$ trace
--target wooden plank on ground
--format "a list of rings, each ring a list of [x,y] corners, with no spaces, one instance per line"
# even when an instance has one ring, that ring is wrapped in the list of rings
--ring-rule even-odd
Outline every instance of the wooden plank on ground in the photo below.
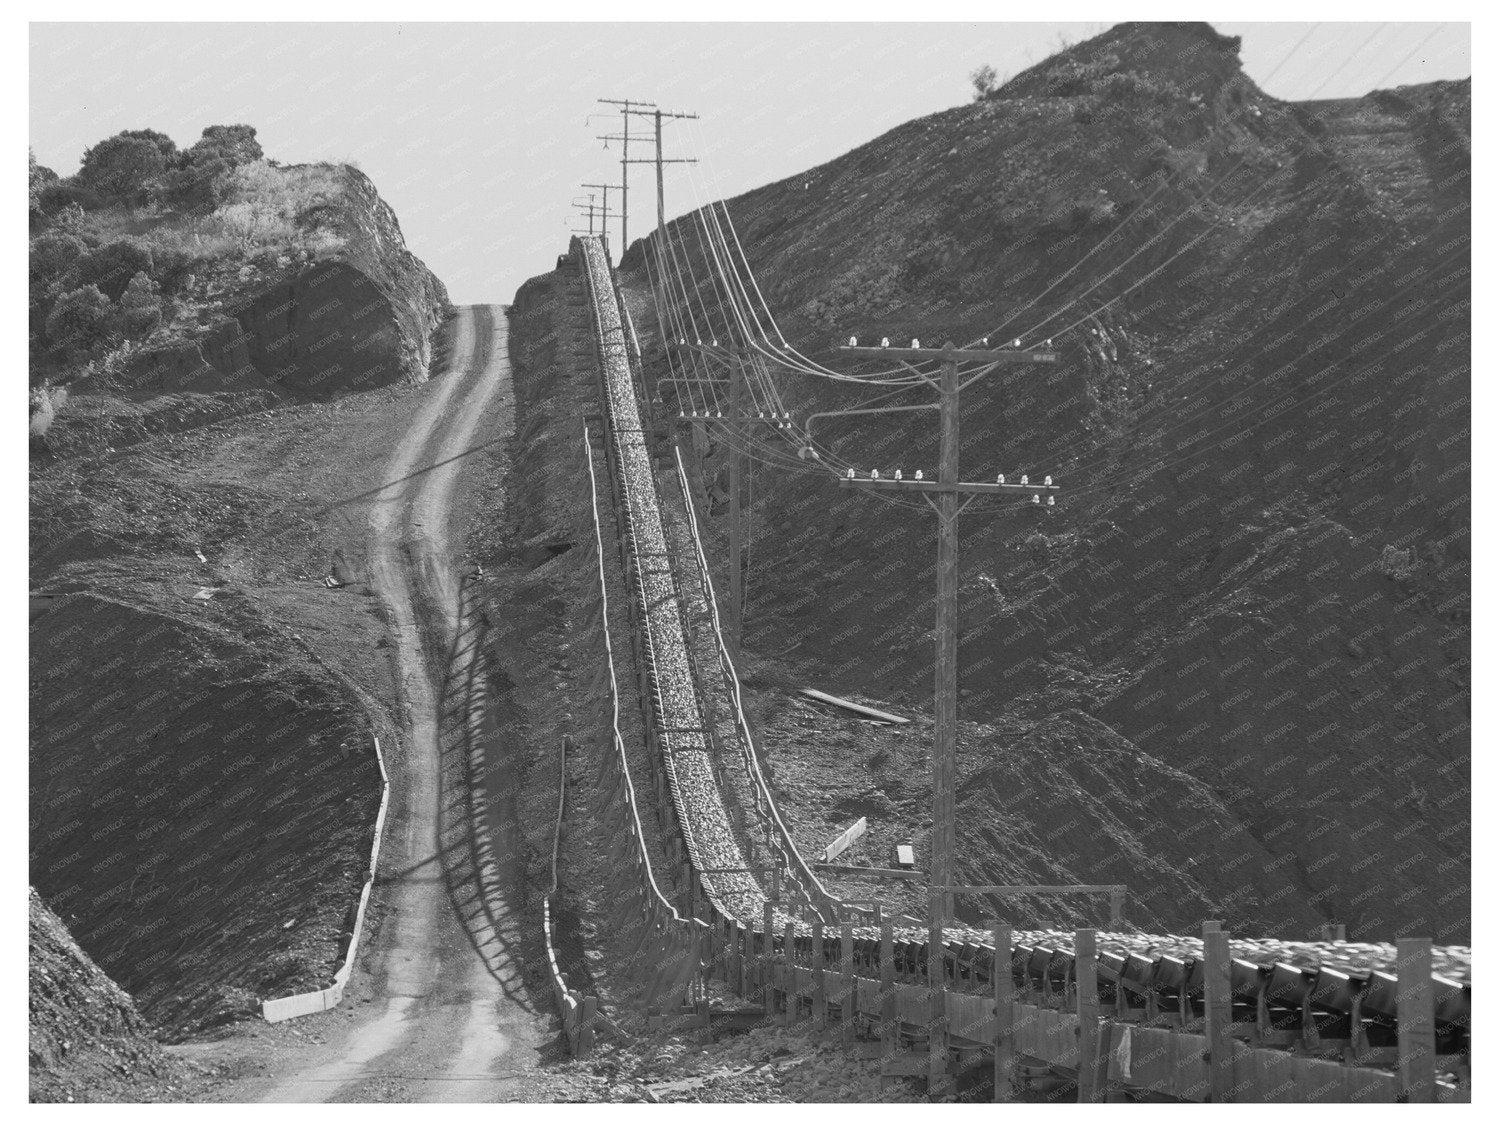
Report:
[[[821,862],[829,862],[845,851],[853,842],[861,837],[867,829],[867,818],[861,817],[858,821],[843,832],[823,850],[819,858]]]
[[[803,696],[832,705],[884,722],[896,724],[908,724],[910,719],[878,710],[810,688],[804,688],[799,691]]]

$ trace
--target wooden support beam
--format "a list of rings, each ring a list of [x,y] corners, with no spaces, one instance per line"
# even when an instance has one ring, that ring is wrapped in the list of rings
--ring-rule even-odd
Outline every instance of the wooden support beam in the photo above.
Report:
[[[1205,1026],[1209,1050],[1209,1102],[1226,1103],[1234,1100],[1234,1093],[1231,976],[1231,961],[1227,933],[1217,928],[1218,922],[1206,922],[1203,934],[1204,966]]]
[[[1096,1103],[1105,1101],[1105,1085],[1098,1072],[1100,1057],[1100,1016],[1098,995],[1096,930],[1080,929],[1075,932],[1074,954],[1076,990],[1076,1010],[1079,1022],[1079,1053],[1077,1102],[1082,1103]]]
[[[895,1055],[897,1047],[897,1028],[894,959],[893,922],[886,921],[881,925],[880,948],[880,1032],[883,1058],[889,1058]]]
[[[838,351],[855,357],[888,360],[940,360],[948,362],[969,361],[982,361],[990,363],[1056,363],[1058,358],[1056,352],[1024,351],[1013,349],[992,349],[960,348],[952,344],[941,347],[878,347],[851,345],[839,347]]]
[[[1014,982],[1011,970],[1011,963],[1013,939],[1011,926],[997,922],[992,927],[995,960],[991,970],[995,1007],[995,1018],[993,1038],[994,1054],[994,1102],[1008,1102],[1014,1099],[1013,1079],[1015,1059],[1014,1010]]]
[[[795,923],[789,920],[784,925],[782,966],[784,999],[783,1022],[787,1027],[795,1023],[800,1013],[796,973],[795,944]]]
[[[768,900],[763,906],[761,956],[759,970],[763,1008],[768,1018],[776,1010],[775,1005],[776,1001],[773,975],[774,963],[773,959],[774,927],[773,904]]]
[[[947,984],[945,970],[945,921],[936,896],[929,896],[929,917],[927,958],[929,1062],[928,1071],[928,1099],[944,1097],[949,1091],[948,1070],[948,1022],[946,1008]]]
[[[924,879],[924,872],[897,868],[886,868],[866,867],[815,862],[811,865],[815,871],[823,871],[835,874],[841,874],[876,879],[895,879],[913,881]]]
[[[1427,938],[1405,938],[1397,940],[1397,1054],[1398,1096],[1401,1101],[1414,1104],[1430,1104],[1436,1100],[1436,1056],[1431,941]]]
[[[943,482],[939,480],[894,479],[885,477],[875,478],[855,476],[838,478],[838,486],[842,488],[869,489],[880,491],[933,492],[951,496],[956,493],[977,494],[1022,492],[1036,493],[1060,491],[1060,485],[1039,483],[1029,484],[986,482]]]
[[[828,1001],[825,977],[824,942],[824,923],[820,920],[812,923],[812,944],[813,948],[812,967],[813,991],[813,1016],[816,1026],[820,1031],[826,1028],[828,1020]]]
[[[847,922],[841,925],[840,1006],[841,1017],[840,1038],[845,1047],[853,1046],[854,1038],[854,1019],[857,1006],[856,984],[853,960],[854,956],[854,926]]]

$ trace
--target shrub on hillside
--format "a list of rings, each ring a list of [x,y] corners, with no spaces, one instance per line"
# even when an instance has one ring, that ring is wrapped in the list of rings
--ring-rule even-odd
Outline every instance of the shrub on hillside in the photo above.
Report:
[[[151,247],[137,238],[123,238],[111,242],[87,254],[78,261],[73,270],[74,287],[95,285],[112,300],[118,300],[124,292],[132,277],[140,271],[150,275],[154,265]]]
[[[84,225],[86,216],[83,207],[76,202],[69,202],[59,209],[52,217],[52,226],[55,231],[76,234],[80,233]]]
[[[76,354],[86,353],[107,339],[110,331],[113,311],[109,298],[96,285],[88,285],[65,293],[56,301],[46,321],[46,332],[48,339],[61,348]]]
[[[974,91],[974,101],[981,101],[993,96],[1000,83],[997,72],[990,64],[984,64],[970,73],[969,78]]]
[[[209,126],[203,130],[202,137],[184,155],[186,163],[197,165],[215,159],[220,159],[231,168],[259,160],[263,157],[263,151],[256,138],[256,129],[248,124]]]
[[[207,214],[221,205],[225,198],[230,167],[221,157],[210,157],[188,165],[168,170],[153,184],[152,195],[155,201],[169,209],[188,214]]]
[[[82,240],[75,235],[64,232],[47,232],[31,240],[29,258],[29,283],[34,297],[60,278],[81,259],[88,250]]]
[[[44,213],[49,214],[75,207],[84,212],[95,211],[108,206],[111,200],[97,190],[79,183],[74,179],[61,179],[44,185],[40,195],[40,204]]]
[[[142,140],[152,144],[159,150],[166,165],[170,167],[177,161],[179,156],[177,145],[169,136],[149,128],[135,130],[126,130],[117,135],[121,137]]]
[[[85,151],[77,179],[79,184],[103,195],[133,202],[144,200],[147,185],[165,171],[167,162],[157,144],[140,136],[120,134],[102,141]]]
[[[29,218],[33,227],[45,220],[45,213],[42,206],[42,193],[48,185],[57,181],[59,177],[54,171],[38,163],[33,152],[28,149],[28,186]]]
[[[161,324],[163,311],[158,287],[146,273],[138,272],[131,279],[120,299],[123,327],[127,336],[136,339],[143,339],[151,334]]]
[[[153,247],[153,257],[154,267],[150,276],[158,285],[162,294],[167,295],[178,293],[192,276],[197,259],[195,255],[179,247],[158,244]]]

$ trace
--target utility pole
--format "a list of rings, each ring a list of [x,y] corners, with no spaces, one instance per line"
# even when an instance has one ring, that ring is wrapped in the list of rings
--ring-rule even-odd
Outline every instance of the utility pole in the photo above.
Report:
[[[742,638],[744,594],[743,556],[745,516],[742,504],[743,482],[748,459],[743,451],[744,437],[739,437],[740,448],[729,448],[729,588],[728,625],[732,652],[738,658]],[[749,347],[669,341],[669,346],[700,353],[728,363],[729,369],[728,390],[731,409],[722,417],[694,414],[690,419],[696,436],[707,423],[718,423],[740,436],[750,415],[745,405],[746,387],[744,373],[745,365],[756,361],[756,353]]]
[[[598,214],[600,220],[599,227],[599,232],[604,233],[607,220],[610,215],[607,206],[599,207],[595,205],[595,197],[591,192],[586,203],[574,200],[571,206],[579,210],[586,210],[588,215],[588,233],[592,236],[595,232],[595,215]],[[606,199],[608,185],[604,185],[606,189]]]
[[[933,788],[931,854],[932,926],[944,926],[953,920],[955,829],[958,648],[958,516],[977,495],[1029,491],[1037,503],[1041,493],[1057,491],[1049,475],[1043,483],[1007,483],[1003,473],[995,483],[959,481],[959,398],[962,388],[1003,364],[1056,363],[1056,353],[984,348],[960,348],[950,342],[939,348],[912,348],[860,347],[853,340],[839,350],[852,356],[898,362],[923,379],[939,393],[940,444],[938,481],[882,476],[873,471],[869,478],[858,477],[851,468],[840,487],[920,493],[938,515],[938,533],[934,703]],[[942,374],[937,382],[908,361],[939,360]],[[959,364],[982,363],[960,380]],[[969,496],[960,506],[960,494]]]
[[[626,110],[625,113],[654,118],[654,137],[656,156],[652,159],[628,161],[631,163],[655,163],[656,169],[658,229],[661,237],[665,241],[664,183],[663,168],[664,164],[679,163],[697,163],[696,158],[680,159],[663,159],[662,127],[663,119],[699,119],[696,113],[681,113],[664,111],[658,108],[648,109]]]
[[[604,220],[601,224],[600,233],[607,237],[607,220],[610,214],[609,205],[609,191],[614,190],[620,190],[620,185],[585,183],[580,187],[600,189],[603,193],[603,206]]]
[[[640,100],[599,98],[598,103],[622,106],[621,111],[623,126],[621,139],[623,143],[621,197],[621,227],[622,235],[619,253],[622,257],[628,247],[628,176],[630,131],[629,126],[632,107],[654,107],[655,103]]]

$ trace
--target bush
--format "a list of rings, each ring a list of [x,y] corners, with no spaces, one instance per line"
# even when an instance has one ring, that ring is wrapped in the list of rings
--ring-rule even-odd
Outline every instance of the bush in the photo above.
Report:
[[[998,87],[998,75],[992,65],[985,64],[970,73],[969,78],[974,90],[974,101],[981,101],[991,96]]]
[[[87,254],[77,262],[73,272],[73,288],[94,284],[113,301],[118,301],[133,275],[139,272],[152,273],[154,266],[152,251],[149,245],[135,238],[124,238],[115,240]]]
[[[33,152],[28,149],[28,192],[30,221],[35,224],[43,220],[42,193],[47,186],[58,181],[59,177],[54,171],[38,163]]]
[[[201,138],[184,155],[186,163],[196,165],[215,159],[222,160],[231,168],[263,159],[263,151],[256,138],[256,129],[252,126],[239,124],[210,126],[204,129]]]
[[[153,248],[154,267],[151,275],[163,294],[173,294],[179,292],[192,275],[196,260],[195,255],[181,248],[156,244]]]
[[[166,172],[153,187],[153,195],[162,204],[170,209],[189,214],[207,214],[221,205],[226,197],[226,180],[231,168],[222,158],[213,157]]]
[[[75,207],[84,212],[98,210],[109,205],[110,200],[99,192],[72,179],[65,179],[44,185],[41,191],[40,202],[43,212],[48,214]]]
[[[80,184],[104,195],[132,201],[144,200],[147,184],[161,175],[167,166],[160,148],[153,141],[137,136],[118,134],[86,150],[77,179]]]
[[[52,224],[56,231],[70,233],[79,233],[83,228],[86,216],[83,208],[78,202],[69,202],[62,207],[53,215]]]
[[[145,141],[152,144],[159,150],[166,166],[171,167],[178,159],[178,150],[174,141],[166,135],[149,128],[123,131],[116,136]]]
[[[46,332],[49,339],[62,348],[75,353],[87,352],[108,337],[113,310],[109,298],[96,285],[87,285],[62,295],[54,305],[46,321]]]
[[[29,266],[29,281],[33,297],[59,279],[83,257],[88,249],[81,239],[69,233],[49,232],[34,238],[30,243]]]
[[[130,338],[143,339],[151,334],[160,325],[162,318],[162,308],[158,287],[146,273],[138,272],[131,279],[120,299],[124,331]]]

